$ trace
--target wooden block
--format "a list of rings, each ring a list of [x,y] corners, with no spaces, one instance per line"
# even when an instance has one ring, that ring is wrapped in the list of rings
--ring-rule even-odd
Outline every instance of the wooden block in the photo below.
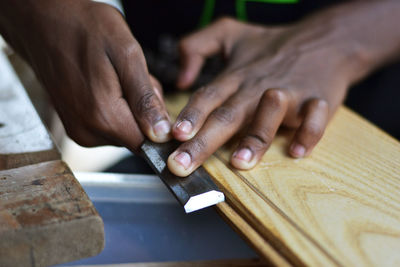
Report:
[[[0,171],[0,266],[46,266],[70,261],[98,254],[103,249],[104,241],[103,223],[93,205],[82,188],[66,165],[61,161],[57,160],[8,170]]]
[[[310,157],[301,160],[289,158],[286,152],[292,133],[281,133],[276,138],[258,166],[250,171],[238,171],[229,166],[229,158],[235,146],[234,141],[221,148],[203,165],[224,192],[230,205],[238,215],[229,217],[228,211],[222,211],[237,228],[242,218],[258,235],[252,235],[244,231],[241,232],[256,246],[262,244],[258,237],[261,237],[292,265],[325,266],[400,266],[400,143],[346,108],[341,107],[330,124],[323,138]],[[181,95],[175,95],[167,102],[172,115],[176,115],[187,99]],[[258,249],[264,257],[269,258],[269,254]],[[235,219],[239,215],[241,219]]]

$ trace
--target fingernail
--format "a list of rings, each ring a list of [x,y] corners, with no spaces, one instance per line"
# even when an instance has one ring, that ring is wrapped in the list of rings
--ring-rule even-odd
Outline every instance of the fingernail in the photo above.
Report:
[[[160,120],[162,121],[157,122],[153,127],[154,134],[158,137],[165,137],[163,136],[168,135],[171,129],[170,124],[169,122],[165,120]]]
[[[304,146],[297,144],[293,144],[295,145],[292,145],[291,149],[292,153],[295,157],[304,157],[306,150]]]
[[[184,120],[184,121],[179,122],[177,126],[176,125],[177,129],[178,129],[182,132],[188,134],[192,131],[192,124],[188,121]]]
[[[252,158],[252,152],[247,148],[243,148],[235,152],[233,156],[236,158],[249,163]]]
[[[191,158],[189,154],[185,152],[180,152],[175,156],[174,160],[179,163],[179,164],[185,168],[185,170],[188,169],[191,163]]]

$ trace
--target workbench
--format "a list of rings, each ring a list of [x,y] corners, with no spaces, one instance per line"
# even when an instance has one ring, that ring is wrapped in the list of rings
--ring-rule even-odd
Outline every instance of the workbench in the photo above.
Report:
[[[98,254],[104,248],[104,236],[102,220],[84,191],[66,164],[62,161],[59,153],[31,103],[25,91],[3,53],[0,53],[0,71],[2,78],[0,85],[0,266],[46,266],[69,261]]]
[[[286,154],[288,142],[294,132],[280,132],[258,166],[250,171],[238,171],[229,166],[229,156],[235,145],[235,139],[217,151],[203,166],[225,194],[227,201],[216,206],[219,212],[243,238],[257,250],[262,260],[230,262],[220,262],[219,266],[259,266],[267,264],[285,266],[400,266],[400,143],[345,107],[341,107],[329,125],[324,136],[309,158],[303,159],[292,159]],[[60,159],[60,155],[20,84],[10,80],[10,84],[0,84],[0,266],[46,266],[91,256],[100,252],[104,245],[103,223],[92,203],[66,164]],[[176,116],[188,99],[187,94],[178,94],[167,97],[168,108],[172,116]],[[150,266],[176,266],[177,262],[161,265],[155,263]],[[210,262],[199,262],[197,266],[210,266]],[[145,266],[138,263],[128,266]],[[181,266],[191,266],[189,262]],[[13,79],[18,79],[12,72]]]

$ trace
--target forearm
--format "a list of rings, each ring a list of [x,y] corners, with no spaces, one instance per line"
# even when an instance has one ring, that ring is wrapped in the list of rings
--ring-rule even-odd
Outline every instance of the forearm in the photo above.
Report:
[[[351,72],[350,83],[356,82],[378,67],[386,63],[399,58],[400,54],[400,28],[399,24],[400,10],[400,1],[396,0],[382,0],[378,1],[356,1],[333,7],[318,13],[306,19],[303,23],[312,25],[317,23],[327,31],[333,34],[327,39],[334,44],[343,47],[346,52],[354,61],[351,65]]]

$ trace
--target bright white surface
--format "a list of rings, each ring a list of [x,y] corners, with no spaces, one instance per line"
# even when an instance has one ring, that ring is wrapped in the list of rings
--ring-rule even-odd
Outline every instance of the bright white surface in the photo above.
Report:
[[[188,213],[207,207],[214,205],[225,200],[224,195],[222,192],[218,192],[218,191],[213,190],[208,192],[207,192],[190,198],[189,200],[184,207],[184,208],[187,214]]]
[[[119,10],[123,15],[124,13],[121,1],[117,0],[93,0],[91,1],[98,2],[99,2],[107,4],[112,6]]]
[[[104,146],[92,148],[88,148],[80,146],[66,136],[65,137],[62,142],[61,147],[61,152],[63,160],[68,164],[72,171],[89,172],[97,172],[102,171],[113,165],[123,158],[131,154],[129,150],[125,148],[109,146]]]
[[[52,142],[38,115],[32,105],[27,105],[30,101],[19,79],[16,75],[7,57],[1,49],[0,52],[0,123],[4,125],[0,130],[0,154],[24,153],[49,150],[53,148]]]

